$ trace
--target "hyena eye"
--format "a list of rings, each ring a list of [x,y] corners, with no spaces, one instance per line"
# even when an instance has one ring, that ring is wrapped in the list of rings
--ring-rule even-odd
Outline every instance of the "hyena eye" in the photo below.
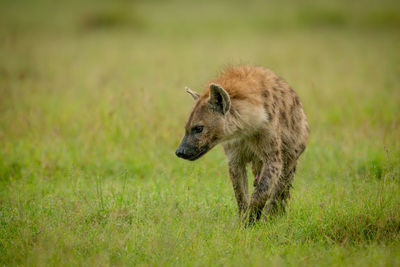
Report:
[[[204,126],[196,126],[191,129],[191,133],[195,134],[200,133],[203,131]]]

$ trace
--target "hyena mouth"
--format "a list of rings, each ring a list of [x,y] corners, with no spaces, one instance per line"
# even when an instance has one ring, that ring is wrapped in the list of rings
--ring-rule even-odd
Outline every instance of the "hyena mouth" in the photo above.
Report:
[[[204,146],[203,146],[197,154],[192,156],[188,158],[187,159],[191,161],[192,161],[196,160],[202,156],[207,152],[208,152],[209,148],[209,147],[210,146],[206,145]]]

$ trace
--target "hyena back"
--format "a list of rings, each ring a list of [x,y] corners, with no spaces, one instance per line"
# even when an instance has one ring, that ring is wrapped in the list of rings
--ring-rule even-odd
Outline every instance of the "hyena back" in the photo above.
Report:
[[[196,160],[216,145],[221,143],[228,159],[229,172],[239,209],[239,214],[251,223],[261,218],[263,209],[265,215],[273,214],[280,210],[284,210],[295,171],[298,159],[306,147],[309,131],[307,119],[297,94],[286,82],[271,71],[262,67],[254,67],[245,65],[226,69],[215,79],[208,83],[204,91],[201,95],[187,88],[187,92],[191,94],[196,102],[185,127],[186,133],[176,152],[177,156],[190,160]],[[246,164],[251,164],[255,189],[249,200],[246,170]]]

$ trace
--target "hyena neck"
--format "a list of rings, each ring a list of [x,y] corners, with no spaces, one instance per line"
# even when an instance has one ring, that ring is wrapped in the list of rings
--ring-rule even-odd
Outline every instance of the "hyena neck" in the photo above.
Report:
[[[259,131],[267,126],[268,120],[268,116],[266,112],[262,106],[250,106],[244,101],[234,101],[230,110],[225,116],[224,131],[225,139],[226,141],[246,138],[253,135]]]

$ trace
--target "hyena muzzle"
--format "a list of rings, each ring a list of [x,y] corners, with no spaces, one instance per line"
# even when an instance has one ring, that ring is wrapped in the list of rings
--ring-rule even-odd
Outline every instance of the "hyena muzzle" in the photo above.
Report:
[[[245,65],[226,69],[216,78],[208,83],[203,93],[199,94],[186,87],[187,92],[195,99],[195,104],[185,127],[185,135],[180,145],[176,151],[176,156],[192,161],[199,158],[215,146],[221,142],[228,160],[229,172],[239,209],[239,213],[248,223],[252,223],[261,218],[263,211],[265,216],[274,214],[279,210],[284,211],[298,160],[305,148],[308,140],[309,130],[306,116],[297,94],[286,82],[271,71],[262,67],[254,67]],[[249,199],[246,167],[250,163],[254,179],[254,192]]]

